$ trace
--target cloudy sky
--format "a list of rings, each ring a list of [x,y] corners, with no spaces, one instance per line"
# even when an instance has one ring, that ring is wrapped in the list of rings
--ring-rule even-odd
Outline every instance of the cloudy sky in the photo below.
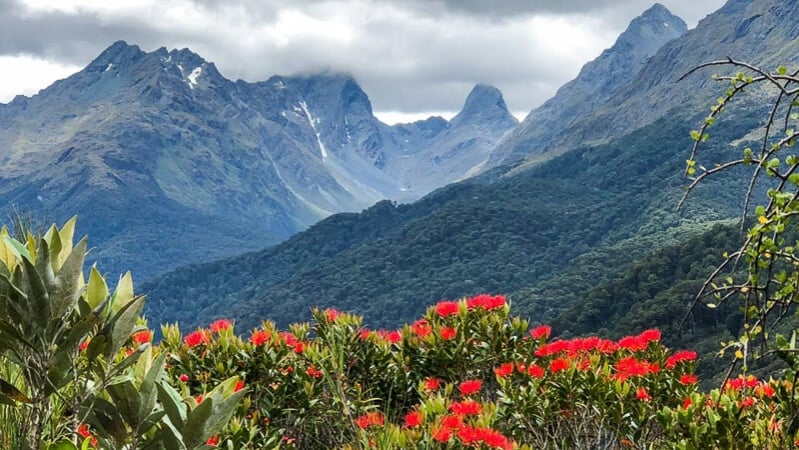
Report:
[[[149,52],[163,46],[170,49],[187,47],[216,64],[221,73],[230,79],[263,80],[274,74],[286,75],[326,70],[352,73],[368,93],[379,118],[391,122],[414,119],[436,113],[447,116],[457,111],[475,82],[491,83],[501,89],[511,110],[520,117],[555,93],[558,87],[575,76],[582,65],[611,45],[631,20],[653,4],[654,0],[134,0],[0,0],[0,102],[8,102],[17,94],[33,95],[54,81],[80,70],[112,42],[122,39]],[[699,20],[720,7],[725,0],[659,0],[693,28]]]

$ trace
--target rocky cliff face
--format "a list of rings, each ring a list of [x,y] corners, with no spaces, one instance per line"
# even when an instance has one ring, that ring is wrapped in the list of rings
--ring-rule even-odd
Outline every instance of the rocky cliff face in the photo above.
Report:
[[[439,117],[413,123],[383,128],[386,144],[391,150],[388,154],[385,171],[399,181],[408,198],[417,197],[434,189],[476,174],[481,170],[499,140],[518,125],[518,121],[510,114],[501,92],[493,86],[478,83],[469,94],[461,111],[449,122]]]
[[[688,30],[685,22],[660,4],[656,4],[631,22],[612,47],[602,52],[599,57],[585,65],[576,78],[560,88],[554,97],[529,113],[519,128],[500,144],[488,164],[488,168],[546,152],[560,131],[567,130],[575,123],[592,114],[604,105],[613,95],[633,81],[654,54],[668,42],[683,35]]]
[[[98,249],[93,255],[112,273],[131,267],[138,276],[146,277],[178,265],[237,253],[280,241],[324,217],[341,211],[358,211],[382,199],[412,200],[465,174],[474,164],[473,150],[452,151],[439,145],[469,143],[483,154],[514,122],[492,122],[492,113],[471,110],[468,121],[441,124],[448,140],[428,140],[422,125],[387,127],[374,117],[368,96],[350,76],[331,74],[285,77],[277,76],[260,83],[233,82],[224,78],[212,64],[189,50],[158,50],[148,53],[124,42],[116,42],[80,72],[56,83],[31,98],[21,96],[0,107],[0,158],[0,203],[19,206],[49,220],[61,220],[80,212],[82,230],[89,233]],[[436,171],[414,175],[412,182],[400,178],[408,154],[411,160],[436,158]],[[399,147],[400,134],[412,129],[414,146]]]
[[[642,59],[629,71],[628,79],[598,93],[567,94],[566,88],[573,89],[580,85],[597,86],[603,83],[585,83],[581,79],[602,57],[586,66],[579,78],[563,87],[552,100],[530,114],[510,138],[499,144],[491,159],[490,167],[503,163],[533,164],[578,147],[602,143],[645,126],[669,114],[692,114],[704,110],[719,95],[720,87],[711,79],[712,69],[698,72],[678,82],[683,76],[700,64],[729,57],[773,69],[780,65],[794,66],[799,60],[799,2],[778,0],[729,0],[722,8],[702,20],[697,27],[676,38],[668,39],[669,34],[658,34],[662,37],[659,49],[649,57]],[[657,5],[642,16],[637,27],[634,20],[629,30],[654,30],[658,24],[669,23],[668,29],[675,29],[677,25],[654,17],[665,18],[664,9]],[[626,39],[620,38],[616,45],[603,55],[612,54]],[[560,104],[571,104],[573,108],[559,113]],[[597,96],[602,102],[580,100]],[[687,124],[685,134],[691,129]]]

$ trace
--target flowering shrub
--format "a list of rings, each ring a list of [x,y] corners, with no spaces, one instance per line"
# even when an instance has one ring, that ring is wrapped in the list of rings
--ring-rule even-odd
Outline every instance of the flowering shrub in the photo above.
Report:
[[[719,389],[706,393],[697,392],[698,377],[693,373],[697,353],[687,350],[672,351],[662,345],[660,331],[649,330],[614,341],[593,337],[552,339],[552,329],[544,324],[530,329],[525,321],[511,315],[504,296],[482,295],[433,305],[420,320],[396,330],[368,330],[360,317],[331,309],[313,311],[314,322],[279,330],[268,321],[244,337],[236,335],[233,322],[222,319],[183,336],[177,326],[164,326],[162,343],[152,345],[153,334],[138,316],[144,298],[133,295],[131,279],[125,276],[112,294],[95,268],[84,283],[80,269],[86,241],[73,248],[63,244],[71,240],[71,226],[52,230],[37,243],[32,237],[24,246],[0,230],[0,277],[5,316],[0,318],[0,344],[7,353],[0,368],[0,436],[3,448],[28,448],[32,442],[51,449],[221,448],[232,449],[294,448],[467,449],[580,448],[788,448],[796,444],[799,425],[793,351],[779,353],[791,366],[781,380],[762,381],[748,375],[731,379]],[[49,333],[55,347],[31,345],[28,338]],[[42,327],[39,307],[59,311]],[[51,370],[30,370],[34,363]]]
[[[245,338],[235,336],[233,324],[192,331],[183,339],[176,327],[165,327],[162,349],[173,356],[168,368],[169,378],[181,384],[186,395],[201,395],[209,385],[235,375],[243,379],[250,392],[229,426],[215,441],[219,448],[443,448],[723,448],[739,445],[758,448],[784,448],[797,434],[791,418],[794,394],[786,382],[764,382],[750,378],[732,379],[725,388],[703,393],[697,391],[698,378],[693,372],[697,355],[691,350],[670,350],[662,345],[660,331],[649,330],[614,341],[593,337],[551,340],[552,329],[544,324],[530,329],[525,321],[511,316],[503,296],[481,295],[458,301],[443,301],[429,308],[424,317],[397,330],[368,330],[358,316],[330,309],[314,311],[314,324],[297,324],[282,332],[266,321]]]

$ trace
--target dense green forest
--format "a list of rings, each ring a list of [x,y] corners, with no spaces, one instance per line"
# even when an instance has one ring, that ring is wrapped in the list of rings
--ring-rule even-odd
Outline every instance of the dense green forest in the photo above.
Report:
[[[418,316],[430,302],[482,292],[506,292],[520,312],[536,322],[550,321],[576,301],[585,290],[623,272],[635,262],[660,248],[695,237],[716,223],[739,215],[745,182],[737,175],[707,183],[679,213],[676,207],[685,185],[682,156],[691,145],[684,114],[676,114],[603,146],[575,150],[536,167],[520,171],[507,168],[444,188],[409,206],[384,201],[361,213],[334,215],[280,245],[239,257],[181,269],[141,286],[150,298],[147,316],[162,322],[178,321],[187,328],[218,317],[234,318],[244,328],[255,326],[264,317],[283,325],[308,318],[312,305],[359,312],[374,326],[391,327]],[[716,131],[720,142],[740,138],[742,127],[720,125]],[[721,147],[711,150],[722,155]]]

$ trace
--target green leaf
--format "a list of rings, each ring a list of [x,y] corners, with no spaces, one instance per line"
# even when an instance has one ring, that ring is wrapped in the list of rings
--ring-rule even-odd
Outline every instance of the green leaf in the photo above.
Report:
[[[780,75],[786,75],[787,73],[787,68],[784,66],[779,66],[777,69],[777,74]]]
[[[95,308],[109,296],[109,292],[105,280],[96,268],[97,267],[92,266],[90,272],[88,285],[87,289],[86,300],[88,304],[91,308]]]
[[[145,296],[139,296],[123,305],[114,317],[109,321],[107,325],[110,329],[111,347],[111,351],[109,355],[115,354],[127,341],[136,324],[137,320],[141,313],[145,300]]]
[[[47,447],[47,450],[78,450],[78,448],[72,441],[65,439],[63,439],[55,443],[51,444]]]
[[[186,419],[187,409],[187,405],[182,400],[179,393],[170,385],[162,380],[155,385],[158,391],[158,399],[162,404],[171,424],[178,428],[175,430],[181,429]]]
[[[204,444],[207,439],[211,437],[213,433],[208,432],[206,428],[207,423],[212,416],[214,399],[210,397],[206,397],[201,403],[188,414],[185,424],[182,430],[183,436],[183,441],[187,448],[192,449]]]
[[[129,425],[133,429],[137,429],[140,423],[140,417],[139,413],[141,408],[139,393],[131,380],[126,380],[122,382],[113,384],[107,387],[107,391],[118,411],[123,421]]]
[[[62,318],[68,311],[72,311],[76,306],[80,295],[82,271],[86,252],[87,242],[87,238],[83,238],[66,258],[56,278],[57,292],[51,300],[51,313],[53,318]]]

